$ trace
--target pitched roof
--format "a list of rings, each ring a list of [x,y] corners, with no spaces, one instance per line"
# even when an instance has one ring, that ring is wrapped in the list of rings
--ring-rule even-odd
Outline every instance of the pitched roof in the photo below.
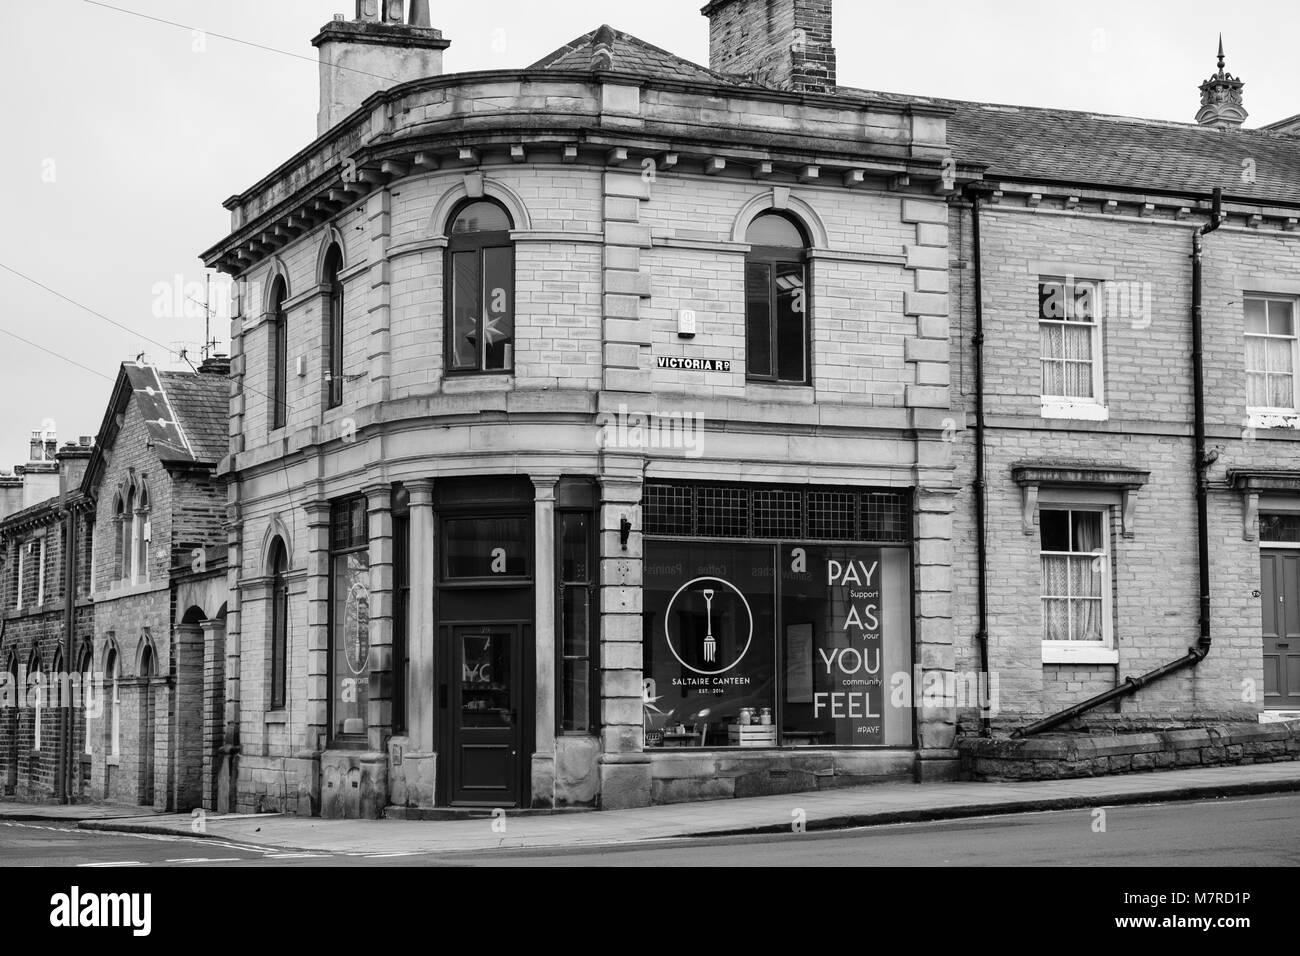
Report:
[[[176,419],[179,423],[193,460],[200,463],[216,463],[227,454],[229,446],[229,407],[230,389],[228,379],[221,375],[185,372],[162,372],[160,378]]]
[[[1071,111],[960,102],[950,103],[958,112],[949,120],[949,138],[958,160],[986,165],[990,176],[1074,183],[1142,190],[1208,194],[1218,185],[1230,197],[1263,201],[1300,202],[1300,141],[1264,130],[1222,130],[1203,126]]]
[[[581,36],[534,63],[529,69],[589,71],[593,70],[592,61],[598,35],[604,33],[609,42],[611,62],[607,69],[663,79],[694,80],[735,85],[735,79],[677,56],[627,33],[605,25]]]

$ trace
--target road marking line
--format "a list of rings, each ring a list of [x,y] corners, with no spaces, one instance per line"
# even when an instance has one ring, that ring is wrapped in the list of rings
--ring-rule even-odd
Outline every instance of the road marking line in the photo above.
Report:
[[[419,855],[418,852],[401,852],[373,855],[367,855],[363,858],[370,859],[380,859],[404,857]]]
[[[269,859],[296,859],[319,858],[325,858],[330,856],[330,854],[324,853],[296,852],[291,852],[287,853],[277,853],[265,854],[264,858]]]
[[[179,864],[195,864],[221,862],[241,861],[241,858],[186,858],[182,859],[169,859],[164,862]]]
[[[143,866],[148,864],[138,861],[119,861],[115,862],[95,862],[78,864],[78,867],[89,868],[108,867],[131,866]]]

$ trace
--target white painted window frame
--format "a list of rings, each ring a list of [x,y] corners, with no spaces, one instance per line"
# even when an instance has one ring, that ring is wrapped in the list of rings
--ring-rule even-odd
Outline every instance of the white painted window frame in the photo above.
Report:
[[[1113,541],[1111,526],[1115,505],[1091,496],[1067,493],[1049,494],[1039,502],[1040,522],[1042,511],[1062,511],[1101,514],[1102,536],[1102,591],[1103,637],[1101,641],[1041,641],[1042,663],[1047,664],[1083,664],[1116,665],[1119,659],[1114,633]],[[1039,598],[1040,616],[1044,599],[1041,566],[1041,559],[1044,554],[1062,554],[1062,552],[1042,552],[1040,543],[1037,550],[1039,561]]]
[[[1109,409],[1105,399],[1104,353],[1104,299],[1106,278],[1101,276],[1079,275],[1067,270],[1037,272],[1035,279],[1035,301],[1038,305],[1036,330],[1039,334],[1038,355],[1038,373],[1041,381],[1042,362],[1051,359],[1042,355],[1041,327],[1046,323],[1066,326],[1067,322],[1043,319],[1041,313],[1041,293],[1044,282],[1055,281],[1076,286],[1084,284],[1093,288],[1093,316],[1091,322],[1092,356],[1091,363],[1093,394],[1091,398],[1085,397],[1041,394],[1041,417],[1045,419],[1096,421],[1109,421]],[[1074,323],[1075,327],[1084,323]]]
[[[1242,298],[1243,348],[1249,339],[1256,338],[1267,341],[1290,339],[1292,355],[1292,400],[1291,407],[1247,406],[1247,428],[1285,428],[1300,429],[1300,326],[1300,296],[1284,293],[1246,292]],[[1289,336],[1278,336],[1267,332],[1263,334],[1249,332],[1246,326],[1245,303],[1252,300],[1264,302],[1267,316],[1268,302],[1287,301],[1292,305],[1293,333]],[[1243,382],[1249,403],[1249,390],[1247,382]],[[1251,371],[1248,367],[1243,370],[1248,377]]]

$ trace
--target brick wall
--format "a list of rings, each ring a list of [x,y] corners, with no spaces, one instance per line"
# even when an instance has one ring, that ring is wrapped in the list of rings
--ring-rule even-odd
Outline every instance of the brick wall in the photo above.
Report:
[[[991,666],[1000,678],[1002,715],[1006,721],[1054,712],[1183,655],[1198,637],[1195,490],[1192,475],[1192,385],[1190,351],[1190,222],[1032,212],[1008,200],[1005,207],[985,208],[983,218],[990,632]],[[1123,700],[1119,714],[1136,719],[1192,715],[1250,719],[1260,709],[1262,675],[1258,544],[1242,537],[1242,498],[1225,484],[1228,468],[1300,466],[1300,433],[1283,429],[1246,432],[1242,291],[1292,277],[1300,260],[1300,237],[1283,233],[1230,227],[1206,239],[1206,381],[1209,446],[1221,455],[1210,471],[1210,535],[1214,647],[1206,661]],[[1113,622],[1119,665],[1046,666],[1041,659],[1039,536],[1023,533],[1020,490],[1010,476],[1016,462],[1053,459],[1119,464],[1150,472],[1149,483],[1137,493],[1132,537],[1124,536],[1112,513]],[[1054,421],[1041,418],[1037,300],[1037,274],[1071,263],[1077,276],[1147,284],[1150,314],[1107,317],[1103,331],[1107,422]],[[974,431],[957,428],[973,410],[973,269],[953,273],[952,289],[959,330],[950,348],[960,390],[953,400],[960,494],[955,529],[955,622],[960,666],[977,669],[975,543],[971,495]],[[954,260],[970,249],[969,215],[953,212]]]

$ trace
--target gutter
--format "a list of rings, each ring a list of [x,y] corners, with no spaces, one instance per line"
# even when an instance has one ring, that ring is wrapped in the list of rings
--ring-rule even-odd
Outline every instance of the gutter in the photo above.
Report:
[[[1223,196],[1221,187],[1213,191],[1210,221],[1198,228],[1193,235],[1192,268],[1192,310],[1191,314],[1194,418],[1194,472],[1196,479],[1196,497],[1198,552],[1199,631],[1197,644],[1189,649],[1186,655],[1139,677],[1130,677],[1112,689],[1083,702],[1013,732],[1012,738],[1029,737],[1064,724],[1108,702],[1133,695],[1147,685],[1186,668],[1198,666],[1209,654],[1212,644],[1209,540],[1208,527],[1208,469],[1219,457],[1207,453],[1204,389],[1203,316],[1203,275],[1204,237],[1220,228]]]

